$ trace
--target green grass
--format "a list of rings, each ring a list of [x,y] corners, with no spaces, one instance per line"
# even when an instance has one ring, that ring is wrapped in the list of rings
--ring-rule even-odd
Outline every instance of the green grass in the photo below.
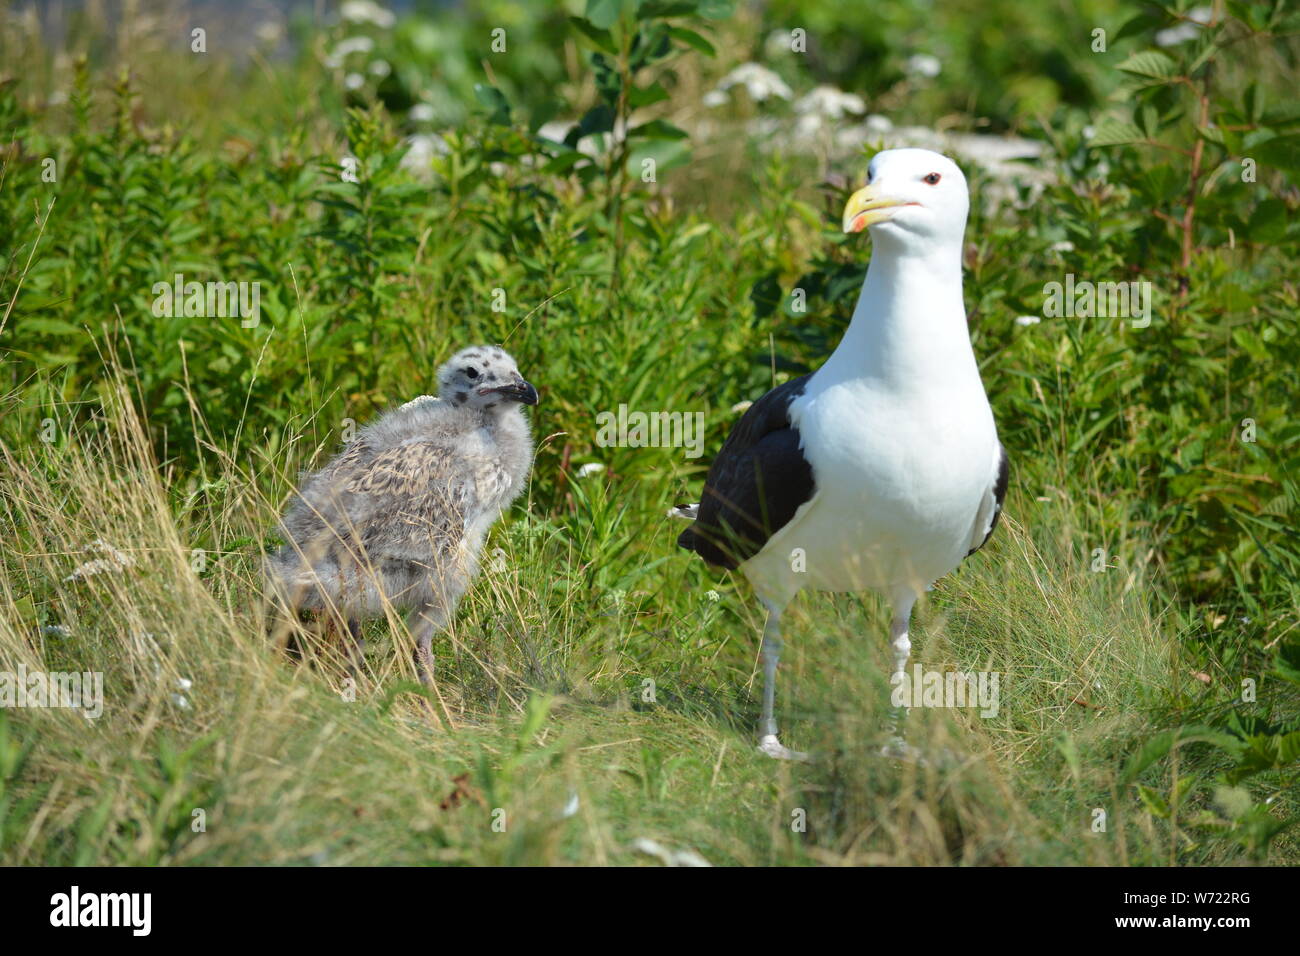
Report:
[[[1253,107],[1294,87],[1287,36],[1256,38],[1264,95],[1237,40],[1215,53],[1216,112],[1269,161],[1249,185],[1227,176],[1237,153],[1212,143],[1204,170],[1176,150],[1089,146],[1082,133],[1123,78],[1114,66],[1148,37],[1117,41],[1113,58],[1075,62],[1053,97],[1016,62],[947,61],[943,84],[913,101],[885,66],[879,103],[915,102],[916,121],[983,129],[988,117],[950,115],[960,89],[996,107],[995,127],[1034,132],[1054,148],[1051,185],[990,203],[999,186],[973,166],[966,286],[972,336],[1013,470],[1005,518],[990,544],[940,583],[915,613],[914,658],[928,669],[997,672],[999,712],[913,708],[905,728],[928,764],[887,760],[887,619],[876,597],[803,594],[788,610],[777,707],[785,743],[816,755],[810,764],[776,763],[754,751],[761,610],[745,585],[677,549],[669,505],[696,498],[706,464],[736,417],[730,407],[822,362],[844,328],[871,248],[835,228],[843,196],[820,188],[821,162],[796,149],[766,153],[742,125],[754,103],[714,116],[714,134],[649,187],[559,152],[543,163],[530,133],[550,115],[581,116],[601,95],[562,18],[521,23],[518,57],[493,65],[514,111],[505,123],[475,105],[472,66],[436,79],[448,151],[419,176],[399,167],[406,109],[382,94],[350,104],[317,59],[173,62],[154,36],[138,64],[108,54],[92,29],[81,68],[27,42],[22,77],[0,84],[0,117],[10,132],[0,162],[0,540],[0,671],[102,671],[106,711],[94,722],[62,709],[0,709],[0,862],[23,864],[654,864],[634,843],[644,837],[720,864],[1121,865],[1295,864],[1300,713],[1299,540],[1293,527],[1300,443],[1289,408],[1299,387],[1296,193],[1283,142],[1300,120]],[[503,342],[543,394],[532,416],[538,448],[529,490],[487,541],[499,551],[437,643],[435,692],[420,695],[400,615],[369,623],[365,675],[350,694],[334,635],[303,632],[308,662],[296,665],[275,649],[257,568],[296,476],[335,451],[348,424],[431,389],[433,369],[457,346]],[[651,111],[691,127],[703,91],[775,26],[750,10],[705,25],[718,57],[683,54],[637,78],[670,94]],[[1157,321],[1142,331],[1109,320],[1013,319],[1042,312],[1043,284],[1070,272],[1099,279],[1146,278],[1157,287]],[[174,274],[264,283],[262,323],[151,315],[151,286]],[[706,453],[599,446],[595,414],[619,407],[706,413]],[[829,22],[814,65],[781,67],[803,92],[852,51],[856,28]],[[399,75],[426,75],[419,16],[380,41]],[[129,567],[67,581],[99,540],[132,557]],[[1170,95],[1153,122],[1180,149],[1196,137]],[[1199,199],[1193,237],[1151,210],[1177,213],[1190,176]],[[868,44],[904,48],[911,6]],[[481,9],[469,24],[436,23],[466,59]],[[945,19],[940,32],[957,51],[980,45]],[[326,49],[339,38],[302,27],[302,50]],[[339,182],[338,159],[358,156],[360,183]],[[15,49],[21,31],[10,16],[0,40]],[[837,164],[850,183],[862,173],[857,157]],[[1258,441],[1242,442],[1243,418],[1257,422]],[[1056,111],[1026,115],[1046,95]],[[40,178],[53,155],[59,181]]]
[[[789,612],[779,702],[788,741],[817,755],[810,765],[775,763],[754,750],[757,617],[744,591],[720,580],[714,602],[690,557],[671,548],[676,522],[641,515],[616,565],[633,587],[617,597],[588,578],[593,564],[618,545],[619,525],[580,521],[566,528],[529,504],[492,537],[508,561],[485,574],[436,649],[438,678],[430,706],[417,696],[405,629],[374,621],[365,676],[349,702],[336,646],[328,638],[309,645],[313,665],[291,666],[269,643],[253,553],[216,556],[200,577],[139,426],[122,403],[90,445],[22,452],[6,461],[13,511],[25,520],[3,534],[29,545],[11,556],[2,616],[5,657],[33,669],[103,670],[108,708],[94,723],[63,709],[11,711],[5,753],[27,755],[6,780],[5,859],[13,863],[628,863],[649,860],[631,848],[638,836],[696,851],[713,863],[1116,864],[1234,861],[1241,855],[1226,844],[1185,847],[1186,835],[1153,823],[1120,779],[1125,757],[1145,741],[1169,698],[1196,691],[1164,615],[1152,614],[1146,567],[1094,574],[1047,505],[1014,492],[996,541],[942,583],[918,617],[916,658],[928,668],[997,671],[1003,680],[1000,714],[914,709],[906,722],[910,743],[944,760],[921,766],[879,758],[887,706],[885,619],[871,599],[806,595]],[[247,502],[227,531],[255,536],[274,519],[274,504],[234,470],[220,473],[221,503]],[[73,583],[60,580],[76,562],[71,542],[129,542],[135,565]],[[72,633],[34,643],[23,594],[44,593]],[[588,507],[599,510],[615,491],[598,475],[580,486]],[[1106,833],[1089,832],[1095,807],[1107,811]],[[206,832],[190,828],[195,809],[204,810]],[[192,682],[178,705],[179,679]]]

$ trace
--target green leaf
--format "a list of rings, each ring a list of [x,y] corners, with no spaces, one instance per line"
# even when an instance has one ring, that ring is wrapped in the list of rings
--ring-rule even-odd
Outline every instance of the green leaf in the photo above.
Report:
[[[479,102],[490,110],[490,122],[500,125],[508,124],[511,110],[507,99],[499,89],[489,84],[477,83],[474,87],[474,93]]]
[[[726,19],[732,16],[735,4],[733,0],[701,0],[698,6],[698,11],[701,16],[707,19],[718,20]]]
[[[630,154],[628,164],[634,176],[639,176],[643,160],[653,159],[658,173],[688,164],[691,156],[689,144],[681,140],[668,140],[658,139],[647,141],[637,146]]]
[[[587,0],[585,12],[585,17],[596,28],[602,30],[608,30],[617,23],[622,9],[622,0]]]
[[[632,109],[640,109],[669,99],[669,94],[661,84],[657,82],[649,86],[633,88],[628,95],[628,103]]]
[[[615,64],[604,55],[600,53],[592,53],[591,60],[597,88],[603,99],[608,103],[612,105],[617,102],[621,94],[623,86],[623,78]]]
[[[1300,686],[1300,641],[1291,640],[1285,642],[1278,648],[1273,664],[1273,673],[1290,682]]]
[[[1267,27],[1269,16],[1268,4],[1264,4],[1242,0],[1228,0],[1226,6],[1232,15],[1256,31],[1262,31]],[[1283,8],[1284,4],[1278,4],[1279,9]]]
[[[1148,139],[1155,139],[1159,131],[1159,115],[1154,106],[1147,104],[1140,109],[1137,117],[1140,127]]]
[[[588,111],[574,128],[569,131],[565,138],[565,145],[575,147],[580,140],[588,135],[611,132],[615,119],[615,113],[610,107],[604,104],[600,104]]]
[[[1187,64],[1184,71],[1185,75],[1191,76],[1203,65],[1217,54],[1220,49],[1217,40],[1219,29],[1203,31],[1197,42],[1201,45],[1198,53]]]
[[[79,335],[83,330],[62,319],[36,316],[28,316],[20,320],[19,327],[25,332],[34,332],[55,335]]]
[[[1146,50],[1133,54],[1117,66],[1119,70],[1132,74],[1152,79],[1165,80],[1177,75],[1178,67],[1176,61],[1166,54],[1153,50]]]
[[[1166,819],[1170,816],[1169,806],[1160,795],[1150,788],[1139,784],[1138,791],[1140,799],[1150,812],[1161,818]]]
[[[1254,242],[1273,243],[1283,238],[1287,230],[1287,202],[1279,198],[1271,198],[1262,201],[1257,205],[1250,218],[1247,228],[1247,238]]]
[[[1158,11],[1146,11],[1135,16],[1129,20],[1111,37],[1109,42],[1113,44],[1128,37],[1155,30],[1163,26],[1168,22],[1168,18]]]
[[[1300,134],[1288,134],[1283,136],[1279,136],[1257,145],[1250,150],[1250,154],[1260,165],[1290,171],[1300,170]]]
[[[669,27],[668,32],[669,36],[681,42],[707,56],[712,57],[716,55],[716,49],[704,36],[692,30],[681,27]]]
[[[551,160],[542,168],[547,175],[563,175],[580,163],[590,158],[580,152],[571,149],[561,153]]]
[[[1252,82],[1247,88],[1245,96],[1246,117],[1253,123],[1261,122],[1265,113],[1267,91],[1256,82]]]
[[[662,119],[656,119],[632,128],[629,135],[650,139],[668,139],[672,140],[689,138],[689,134],[672,124]]]
[[[643,21],[650,18],[664,18],[693,15],[699,13],[699,5],[698,0],[647,0],[638,9],[638,17]]]
[[[642,68],[669,58],[676,52],[669,35],[669,27],[663,24],[655,24],[651,26],[640,28],[631,49],[629,65],[633,73]]]
[[[1089,147],[1098,147],[1129,144],[1145,141],[1146,137],[1140,129],[1133,123],[1109,118],[1098,123],[1092,137],[1089,141]]]
[[[618,51],[616,45],[610,32],[606,29],[599,28],[584,17],[569,17],[569,24],[600,50],[611,55],[616,55]]]
[[[1243,745],[1240,740],[1228,734],[1202,726],[1190,726],[1163,731],[1151,736],[1137,752],[1132,755],[1126,765],[1120,781],[1123,786],[1133,783],[1144,770],[1182,745],[1195,742],[1209,743],[1222,749],[1235,756],[1242,751]]]

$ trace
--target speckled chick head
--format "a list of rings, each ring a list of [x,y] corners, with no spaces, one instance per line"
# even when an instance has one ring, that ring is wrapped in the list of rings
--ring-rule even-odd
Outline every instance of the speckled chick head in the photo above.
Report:
[[[515,406],[519,403],[533,405],[538,403],[537,389],[522,377],[513,358],[500,347],[480,345],[462,349],[438,370],[439,397],[455,406],[475,408],[486,412],[497,411]]]

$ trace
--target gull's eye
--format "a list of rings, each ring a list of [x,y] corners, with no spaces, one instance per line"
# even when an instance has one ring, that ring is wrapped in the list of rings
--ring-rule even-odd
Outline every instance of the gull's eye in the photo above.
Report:
[[[936,172],[931,172],[924,177],[923,181],[930,185],[936,185],[940,182],[941,178],[940,174]]]
[[[464,371],[467,377],[471,379],[476,379],[479,373],[476,369],[472,367],[467,367]]]

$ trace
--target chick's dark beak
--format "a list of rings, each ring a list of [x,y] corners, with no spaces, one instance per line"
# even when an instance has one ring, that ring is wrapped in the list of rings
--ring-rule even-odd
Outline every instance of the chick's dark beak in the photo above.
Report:
[[[537,405],[540,398],[535,387],[526,381],[520,379],[513,383],[488,390],[496,393],[508,399],[529,405]]]

